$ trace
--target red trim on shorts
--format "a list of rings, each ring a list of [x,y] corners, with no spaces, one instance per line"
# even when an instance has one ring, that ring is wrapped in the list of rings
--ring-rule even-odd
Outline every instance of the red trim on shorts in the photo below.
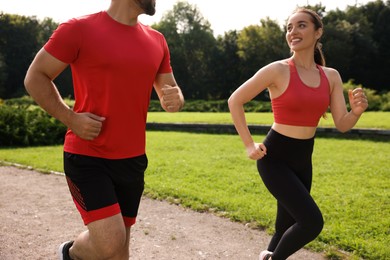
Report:
[[[123,216],[123,219],[126,227],[130,227],[136,223],[136,218],[134,217],[127,217]]]
[[[80,213],[82,218],[85,225],[87,225],[92,222],[110,217],[118,214],[122,212],[121,211],[118,203],[99,209],[95,210],[87,211],[82,208],[76,200],[73,200],[77,208]]]

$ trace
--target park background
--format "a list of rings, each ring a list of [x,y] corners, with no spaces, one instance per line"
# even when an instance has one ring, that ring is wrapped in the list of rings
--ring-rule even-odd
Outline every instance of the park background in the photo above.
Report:
[[[170,47],[175,76],[187,99],[183,112],[176,115],[163,113],[153,93],[148,122],[173,123],[231,124],[226,100],[235,89],[264,65],[290,55],[285,39],[285,28],[269,18],[262,19],[256,24],[215,37],[210,24],[196,7],[184,1],[179,1],[161,20],[151,26],[164,34]],[[367,136],[352,136],[348,134],[317,138],[314,157],[315,171],[313,193],[324,212],[326,222],[324,232],[307,247],[325,253],[330,259],[390,259],[389,244],[390,228],[389,135]],[[217,133],[185,133],[172,131],[148,131],[147,148],[151,161],[147,174],[147,188],[145,194],[154,198],[165,199],[199,211],[211,211],[240,222],[251,222],[254,228],[263,228],[272,234],[275,209],[275,203],[262,184],[253,163],[245,158],[242,145],[237,136]],[[23,84],[25,73],[34,56],[58,25],[50,18],[42,19],[12,14],[0,13],[0,161],[32,166],[45,172],[62,171],[61,160],[61,148],[65,127],[38,108],[26,94]],[[336,68],[342,76],[345,90],[358,86],[365,87],[369,100],[369,108],[356,127],[375,129],[384,132],[389,131],[390,91],[390,1],[377,0],[360,6],[350,6],[343,10],[328,10],[320,4],[311,7],[323,16],[325,34],[322,43],[328,66]],[[250,124],[270,125],[272,121],[269,99],[266,91],[246,106]],[[71,106],[73,97],[70,69],[55,80],[60,92]],[[333,127],[332,120],[321,120],[320,127]],[[255,135],[256,139],[262,141],[263,135]]]

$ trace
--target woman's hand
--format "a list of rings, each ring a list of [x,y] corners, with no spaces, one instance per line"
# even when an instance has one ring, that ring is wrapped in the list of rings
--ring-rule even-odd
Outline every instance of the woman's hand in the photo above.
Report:
[[[367,109],[368,105],[368,103],[367,98],[362,88],[356,88],[352,90],[350,90],[348,91],[349,101],[351,109],[351,112],[356,116],[360,117],[363,112]]]
[[[267,150],[264,144],[260,143],[254,143],[254,142],[246,146],[247,154],[250,159],[254,160],[258,160],[263,158],[266,154],[266,150]]]

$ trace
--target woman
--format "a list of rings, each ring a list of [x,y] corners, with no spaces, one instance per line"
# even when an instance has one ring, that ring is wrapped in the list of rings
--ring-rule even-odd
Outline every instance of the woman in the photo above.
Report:
[[[319,15],[310,9],[299,8],[289,17],[287,25],[286,39],[292,53],[292,57],[274,62],[260,69],[256,74],[237,89],[229,99],[229,107],[235,127],[245,146],[249,158],[257,161],[258,170],[266,187],[277,200],[277,214],[275,226],[275,233],[271,240],[267,250],[260,252],[260,260],[270,259],[274,260],[285,259],[317,237],[323,228],[323,220],[321,212],[310,194],[312,179],[312,155],[316,130],[319,121],[329,107],[336,127],[341,132],[345,132],[351,129],[368,106],[368,102],[362,89],[357,88],[348,92],[351,111],[347,111],[343,93],[342,80],[337,70],[326,67],[319,40],[323,33],[323,25]],[[269,90],[274,116],[274,122],[263,143],[257,143],[253,140],[247,125],[243,106],[265,89]]]

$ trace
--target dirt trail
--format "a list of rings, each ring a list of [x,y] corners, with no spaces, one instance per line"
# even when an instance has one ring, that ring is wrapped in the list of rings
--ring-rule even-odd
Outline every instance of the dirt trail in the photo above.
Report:
[[[64,176],[40,173],[33,171],[9,166],[0,168],[0,260],[20,260],[57,259],[56,252],[59,244],[74,237],[85,229],[70,197]],[[270,238],[266,233],[246,227],[242,224],[238,223],[207,213],[198,213],[167,202],[154,200],[144,197],[142,200],[136,225],[132,228],[131,251],[131,259],[140,260],[147,260],[151,259],[168,260],[206,259],[257,260],[259,252],[265,248]],[[291,259],[325,260],[324,256],[301,249]]]

